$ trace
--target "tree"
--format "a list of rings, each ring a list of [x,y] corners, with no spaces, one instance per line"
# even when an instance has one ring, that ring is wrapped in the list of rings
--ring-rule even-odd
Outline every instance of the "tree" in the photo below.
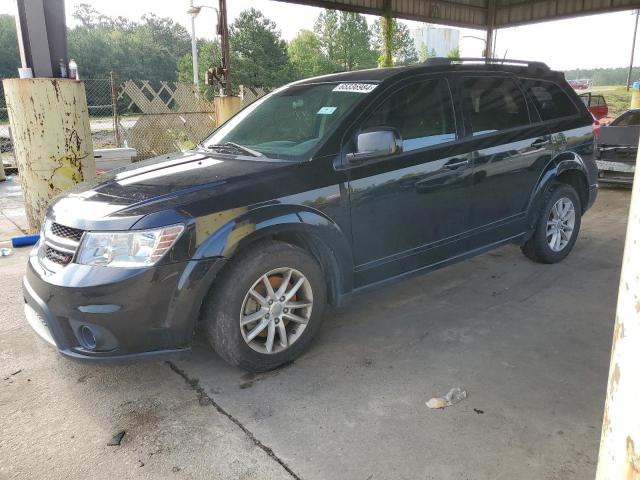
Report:
[[[447,54],[447,58],[455,60],[460,58],[460,52],[458,47],[456,47],[448,52]]]
[[[421,39],[418,46],[418,61],[422,63],[426,62],[429,57],[429,55],[425,42]]]
[[[190,36],[186,29],[171,19],[158,17],[152,14],[144,15],[141,22],[134,22],[122,17],[109,17],[102,14],[87,4],[79,4],[73,16],[82,24],[68,31],[69,55],[79,63],[82,76],[86,78],[107,78],[110,71],[114,71],[123,78],[133,78],[171,81],[177,79],[177,67],[179,59],[190,50]]]
[[[293,67],[295,77],[299,79],[331,73],[336,69],[334,64],[328,58],[323,51],[321,41],[315,33],[305,29],[299,31],[297,36],[290,42],[288,50],[291,63]]]
[[[392,36],[392,56],[394,65],[408,65],[417,62],[419,58],[415,48],[414,43],[407,26],[403,23],[398,22],[395,18],[391,20]],[[381,56],[383,55],[383,24],[382,19],[378,18],[374,23],[371,30],[372,40],[372,45],[375,51]]]
[[[17,70],[20,66],[20,58],[18,48],[15,20],[13,16],[9,15],[0,15],[0,53],[0,78],[17,76]],[[4,103],[4,98],[1,102]]]
[[[200,39],[197,41],[198,49],[198,61],[199,77],[201,84],[204,80],[205,72],[209,68],[221,65],[221,50],[219,42],[216,40],[213,41]],[[193,83],[193,77],[192,54],[188,53],[183,55],[178,62],[178,81]]]
[[[377,54],[371,49],[370,40],[370,34],[365,17],[356,13],[330,10],[326,10],[318,16],[315,26],[315,31],[320,40],[323,52],[329,60],[343,70],[349,71],[358,69],[375,67]]]
[[[267,18],[258,10],[252,8],[242,12],[230,27],[230,40],[232,77],[234,85],[242,84],[252,86],[272,87],[281,85],[293,79],[293,69],[288,56],[286,43],[282,38],[275,22]]]

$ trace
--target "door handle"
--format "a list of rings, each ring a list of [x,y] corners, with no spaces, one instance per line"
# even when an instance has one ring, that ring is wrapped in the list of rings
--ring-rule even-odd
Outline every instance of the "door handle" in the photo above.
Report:
[[[469,164],[469,160],[461,160],[451,163],[447,163],[443,165],[443,168],[452,170]],[[458,159],[454,159],[452,160],[456,160]]]
[[[550,144],[550,141],[548,140],[542,139],[538,139],[533,142],[532,141],[531,147],[537,148],[542,147],[543,147]]]

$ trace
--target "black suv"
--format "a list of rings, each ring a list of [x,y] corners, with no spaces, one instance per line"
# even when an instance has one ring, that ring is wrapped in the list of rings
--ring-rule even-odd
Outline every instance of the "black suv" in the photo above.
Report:
[[[319,327],[326,302],[339,306],[353,293],[416,273],[429,271],[511,242],[518,244],[529,259],[545,263],[559,262],[570,252],[577,238],[582,214],[594,203],[597,188],[593,149],[593,118],[560,74],[537,62],[432,59],[424,65],[341,73],[300,81],[276,90],[235,115],[194,150],[145,161],[106,174],[57,198],[48,209],[39,245],[32,251],[24,283],[25,311],[30,325],[68,357],[99,362],[188,353],[199,318],[214,349],[228,362],[253,371],[269,370],[298,356],[307,347]]]

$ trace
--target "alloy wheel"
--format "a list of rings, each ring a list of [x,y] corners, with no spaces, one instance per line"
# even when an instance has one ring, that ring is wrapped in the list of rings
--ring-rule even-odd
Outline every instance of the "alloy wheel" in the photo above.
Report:
[[[252,286],[246,294],[242,306],[240,316],[240,326],[243,337],[248,346],[259,353],[272,354],[284,351],[296,342],[305,330],[310,319],[313,305],[313,296],[310,281],[300,272],[292,268],[282,267],[270,271],[260,277]]]
[[[556,201],[551,209],[547,220],[546,235],[547,242],[552,251],[559,252],[563,250],[569,243],[572,237],[575,225],[575,207],[573,202],[567,197],[562,197]]]

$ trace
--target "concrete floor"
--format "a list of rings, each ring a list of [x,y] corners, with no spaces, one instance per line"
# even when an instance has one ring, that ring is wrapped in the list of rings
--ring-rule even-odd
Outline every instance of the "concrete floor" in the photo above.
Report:
[[[418,479],[582,479],[594,477],[629,196],[628,190],[603,190],[595,207],[584,217],[581,235],[572,254],[561,264],[550,266],[530,263],[515,246],[508,246],[460,264],[361,296],[344,312],[326,316],[324,326],[309,352],[290,366],[269,374],[251,375],[226,365],[199,340],[191,360],[161,364],[147,363],[124,368],[91,367],[68,362],[33,335],[23,319],[19,281],[25,265],[25,250],[0,259],[0,288],[3,293],[0,326],[0,478],[181,478]],[[428,410],[424,402],[456,386],[467,388],[469,398],[443,411]],[[105,446],[113,434],[123,429],[127,432],[120,447]]]

